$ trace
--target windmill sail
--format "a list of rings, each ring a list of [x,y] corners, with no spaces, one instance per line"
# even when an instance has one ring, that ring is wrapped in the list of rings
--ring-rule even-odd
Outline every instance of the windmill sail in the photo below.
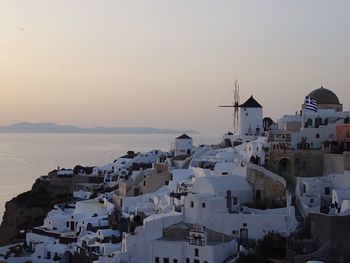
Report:
[[[234,133],[236,133],[238,132],[239,122],[239,115],[238,117],[239,111],[239,98],[240,100],[239,93],[239,85],[238,80],[235,80],[234,84],[233,95],[233,101],[232,105],[221,105],[218,107],[229,107],[233,108],[233,125]]]

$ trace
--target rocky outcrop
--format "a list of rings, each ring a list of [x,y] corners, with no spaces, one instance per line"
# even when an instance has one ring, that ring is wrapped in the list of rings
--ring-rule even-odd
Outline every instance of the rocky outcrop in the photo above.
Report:
[[[56,204],[66,202],[71,200],[71,194],[67,187],[65,186],[52,185],[37,179],[30,191],[21,194],[6,203],[4,216],[0,228],[0,246],[16,242],[21,241],[25,238],[25,231],[33,227],[42,225],[43,221],[47,214],[53,207]]]

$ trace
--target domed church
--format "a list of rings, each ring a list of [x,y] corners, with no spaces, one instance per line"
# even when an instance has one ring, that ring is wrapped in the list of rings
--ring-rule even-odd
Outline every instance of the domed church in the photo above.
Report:
[[[338,112],[344,111],[343,110],[343,106],[340,102],[336,94],[330,90],[325,88],[321,86],[321,88],[315,90],[308,94],[307,96],[316,101],[318,109],[333,109]],[[304,109],[306,105],[302,104],[302,109]]]

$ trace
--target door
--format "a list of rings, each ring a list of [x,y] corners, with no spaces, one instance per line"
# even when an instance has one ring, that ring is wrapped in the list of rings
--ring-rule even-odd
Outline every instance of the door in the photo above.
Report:
[[[240,243],[244,245],[246,245],[248,242],[248,229],[247,229],[243,228],[245,229],[240,229]]]
[[[70,230],[73,231],[74,231],[75,227],[75,222],[71,221],[70,224]]]

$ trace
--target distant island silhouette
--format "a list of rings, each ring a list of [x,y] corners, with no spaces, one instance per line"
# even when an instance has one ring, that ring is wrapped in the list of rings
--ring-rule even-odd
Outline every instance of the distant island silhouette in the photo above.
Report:
[[[177,134],[182,133],[195,134],[199,134],[199,132],[192,130],[181,130],[167,129],[148,127],[100,127],[84,128],[71,125],[61,125],[54,123],[35,123],[23,122],[21,123],[17,123],[7,126],[0,126],[0,133],[76,133],[99,134],[111,134],[115,133],[126,134]]]

